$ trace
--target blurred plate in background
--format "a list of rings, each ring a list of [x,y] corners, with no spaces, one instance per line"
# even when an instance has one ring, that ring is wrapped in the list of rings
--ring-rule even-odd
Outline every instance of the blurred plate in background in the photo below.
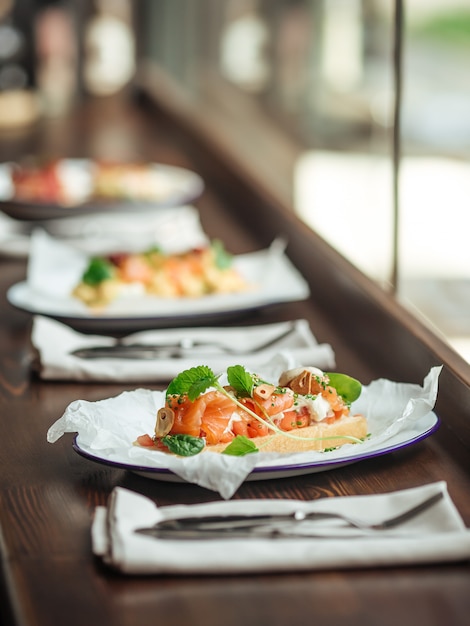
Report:
[[[21,310],[54,318],[81,332],[106,333],[119,333],[145,329],[214,323],[226,319],[234,319],[252,311],[278,304],[304,300],[309,297],[310,291],[307,283],[285,254],[268,249],[234,257],[234,265],[240,272],[255,288],[246,292],[227,294],[213,294],[196,298],[165,298],[153,296],[144,296],[118,299],[111,304],[100,314],[93,313],[79,300],[64,292],[62,296],[36,290],[27,281],[15,284],[8,291],[7,296],[9,303]]]
[[[178,206],[192,201],[202,193],[204,186],[203,180],[194,172],[174,166],[151,163],[102,163],[87,159],[61,159],[42,166],[38,165],[29,167],[11,163],[0,164],[0,211],[17,220],[39,221],[111,211],[129,211]]]

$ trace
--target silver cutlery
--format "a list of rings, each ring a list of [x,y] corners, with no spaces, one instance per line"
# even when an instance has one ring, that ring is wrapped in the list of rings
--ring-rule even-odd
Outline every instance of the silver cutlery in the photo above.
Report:
[[[109,346],[93,346],[76,349],[70,353],[74,356],[87,359],[112,358],[137,359],[172,358],[182,358],[190,354],[203,354],[206,350],[213,349],[226,354],[254,354],[275,345],[292,334],[295,330],[295,324],[291,323],[285,331],[269,340],[246,349],[214,341],[200,341],[187,337],[173,343],[151,344],[126,344],[119,342]]]
[[[335,512],[316,512],[306,513],[302,511],[278,515],[260,515],[248,516],[238,515],[194,517],[164,520],[150,527],[139,528],[134,532],[162,539],[194,539],[257,538],[296,537],[300,538],[311,537],[351,537],[351,535],[326,534],[317,532],[293,532],[292,524],[308,520],[313,521],[333,519],[345,522],[341,529],[347,528],[359,530],[371,534],[397,527],[414,518],[430,508],[443,498],[443,493],[439,492],[401,513],[376,523],[372,523]],[[340,530],[339,526],[331,530]]]

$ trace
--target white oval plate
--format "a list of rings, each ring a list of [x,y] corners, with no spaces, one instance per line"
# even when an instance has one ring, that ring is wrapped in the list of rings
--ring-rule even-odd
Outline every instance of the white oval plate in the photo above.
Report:
[[[310,463],[293,464],[289,461],[282,465],[277,458],[273,463],[255,467],[245,480],[249,481],[266,480],[291,477],[327,471],[394,452],[398,451],[423,440],[435,432],[441,423],[435,412],[430,412],[406,429],[398,433],[386,441],[371,447],[362,453],[350,447],[344,456],[338,456],[333,459],[328,459],[328,453],[324,453],[324,459]],[[119,460],[119,455],[114,452],[112,460],[105,451],[97,453],[80,442],[79,435],[75,435],[72,445],[74,450],[83,457],[93,462],[107,465],[119,469],[124,469],[150,479],[171,482],[186,482],[166,467],[160,467],[130,464],[128,459]]]
[[[220,319],[238,317],[242,314],[276,304],[307,299],[309,295],[309,286],[285,254],[272,255],[269,249],[264,250],[234,257],[234,264],[254,288],[243,293],[209,295],[197,298],[161,298],[149,296],[132,297],[110,305],[104,313],[100,315],[90,313],[82,303],[68,295],[61,298],[32,290],[26,281],[13,285],[7,292],[8,301],[18,309],[34,314],[38,314],[54,318],[81,332],[103,333],[126,332],[151,328],[190,325],[220,321]]]

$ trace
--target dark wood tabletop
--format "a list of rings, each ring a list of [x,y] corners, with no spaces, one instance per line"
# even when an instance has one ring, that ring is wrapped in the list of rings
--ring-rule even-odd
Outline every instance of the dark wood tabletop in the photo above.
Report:
[[[6,300],[6,289],[26,276],[26,259],[0,258],[0,546],[2,570],[1,609],[3,626],[85,626],[144,626],[152,624],[204,626],[262,626],[296,626],[315,622],[323,626],[345,624],[353,626],[467,625],[470,606],[470,568],[468,562],[418,566],[234,576],[125,576],[110,570],[92,556],[90,528],[95,506],[105,504],[113,488],[119,485],[148,496],[160,504],[195,503],[218,500],[218,494],[194,485],[153,480],[92,462],[75,454],[69,434],[51,446],[46,440],[46,431],[61,415],[69,403],[77,399],[100,400],[137,387],[133,384],[114,384],[42,381],[34,371],[30,336],[32,317],[11,307]],[[333,470],[295,477],[245,482],[233,498],[288,498],[311,499],[348,495],[381,493],[444,480],[466,524],[470,526],[470,474],[467,450],[444,424],[434,435],[408,448]],[[335,351],[338,369],[352,373],[366,383],[383,373],[346,342],[332,321],[312,299],[246,315],[240,323],[262,323],[302,317],[308,320],[318,340],[330,342]],[[169,128],[155,120],[150,129],[133,110],[125,107],[107,114],[108,132],[114,128],[132,143],[131,148],[146,158],[198,170],[198,162],[190,159]],[[51,122],[42,132],[34,131],[25,139],[11,139],[8,158],[26,149],[58,149],[68,156],[94,156],[93,141],[105,105],[98,103],[68,122],[66,138]],[[207,233],[229,242],[234,253],[256,250],[261,242],[225,200],[209,185],[196,203]],[[162,385],[145,385],[158,390]]]

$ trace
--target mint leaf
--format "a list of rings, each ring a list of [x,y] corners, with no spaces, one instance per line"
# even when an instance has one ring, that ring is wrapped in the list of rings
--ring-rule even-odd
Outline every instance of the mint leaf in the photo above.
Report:
[[[177,455],[186,457],[195,455],[202,451],[205,445],[204,439],[189,435],[181,434],[176,435],[167,435],[161,439],[162,443],[168,447],[171,452]]]
[[[182,372],[175,378],[170,383],[167,389],[166,394],[167,398],[173,395],[187,395],[190,401],[194,401],[211,386],[217,386],[217,378],[211,369],[206,366],[196,366]]]
[[[161,255],[163,254],[161,248],[157,247],[159,246],[154,245],[147,249],[143,252],[143,256],[147,258],[147,259],[151,261],[153,256],[156,255]]]
[[[162,252],[160,247],[157,245],[153,245],[151,246],[145,250],[144,254],[146,254],[161,253]]]
[[[361,383],[355,379],[347,375],[339,373],[327,373],[329,380],[329,384],[336,389],[337,393],[341,396],[346,403],[350,405],[354,401],[361,395],[362,389]]]
[[[220,269],[228,269],[232,264],[232,260],[233,258],[231,254],[227,252],[222,242],[218,239],[214,239],[211,243],[211,247],[214,255],[214,259],[216,266]]]
[[[225,454],[235,456],[243,456],[250,453],[257,452],[258,449],[252,440],[242,435],[237,435],[232,441],[225,449],[221,454]]]
[[[254,384],[253,377],[247,372],[243,366],[239,365],[235,365],[227,368],[227,375],[230,386],[234,388],[238,395],[245,396],[251,396],[252,394]]]
[[[99,257],[93,257],[90,261],[88,266],[82,277],[83,282],[91,286],[96,286],[105,280],[113,277],[115,273],[115,269],[112,263],[106,259]]]

